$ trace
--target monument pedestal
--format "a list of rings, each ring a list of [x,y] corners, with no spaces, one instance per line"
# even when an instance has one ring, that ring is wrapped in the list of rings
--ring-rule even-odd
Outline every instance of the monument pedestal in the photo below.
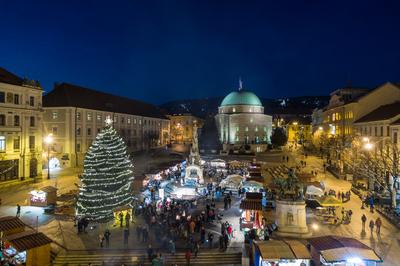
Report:
[[[278,226],[278,230],[276,232],[277,236],[288,237],[303,238],[311,236],[311,233],[306,223],[306,206],[305,202],[301,200],[297,201],[285,200],[276,200],[276,225]]]

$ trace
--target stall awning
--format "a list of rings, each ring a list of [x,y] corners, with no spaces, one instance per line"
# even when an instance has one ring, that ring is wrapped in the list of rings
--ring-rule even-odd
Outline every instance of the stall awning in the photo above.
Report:
[[[300,242],[296,240],[289,241],[273,240],[267,241],[255,241],[254,244],[258,249],[263,260],[269,260],[273,261],[278,260],[307,259],[311,259],[311,256],[306,247]]]
[[[321,251],[321,254],[325,261],[330,263],[337,262],[346,261],[353,258],[358,258],[362,260],[369,261],[381,262],[382,260],[375,252],[374,250],[370,249],[357,248],[347,247],[341,247],[343,248],[338,248]]]
[[[42,233],[34,231],[25,231],[20,233],[7,236],[6,235],[6,240],[11,243],[12,246],[19,252],[25,251],[31,249],[42,246],[47,244],[51,244],[52,240]]]
[[[250,199],[243,199],[240,204],[240,209],[247,210],[262,210],[262,203],[260,199],[256,200]]]
[[[342,206],[343,202],[337,199],[332,196],[324,196],[319,199],[317,199],[317,200],[321,206],[326,207],[335,207]]]
[[[6,216],[0,218],[0,232],[4,232],[12,230],[18,228],[24,228],[25,226],[25,225],[18,217],[12,216]]]

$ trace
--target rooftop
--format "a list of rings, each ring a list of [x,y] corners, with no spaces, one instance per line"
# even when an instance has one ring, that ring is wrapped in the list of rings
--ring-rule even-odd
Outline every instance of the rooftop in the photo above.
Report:
[[[6,237],[6,240],[10,242],[15,249],[20,252],[24,251],[52,243],[52,240],[49,238],[44,234],[40,232],[32,231],[25,231],[17,234],[13,234]]]
[[[95,110],[120,113],[163,119],[167,119],[158,107],[144,102],[110,94],[79,86],[67,83],[56,84],[54,89],[48,93],[43,98],[43,107],[75,107]]]
[[[0,232],[8,231],[14,229],[23,227],[24,229],[25,225],[18,217],[12,216],[6,216],[0,218]]]
[[[253,93],[249,91],[241,90],[237,91],[235,91],[228,94],[223,100],[220,106],[239,105],[245,105],[262,106],[262,104],[259,98]]]
[[[357,120],[355,123],[371,122],[376,121],[387,120],[395,117],[400,114],[400,102],[394,102],[394,103],[383,105]]]

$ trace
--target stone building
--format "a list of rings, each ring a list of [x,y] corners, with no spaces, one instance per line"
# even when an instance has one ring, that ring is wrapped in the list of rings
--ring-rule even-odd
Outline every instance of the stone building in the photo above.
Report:
[[[33,178],[41,176],[42,170],[42,133],[41,129],[42,117],[42,96],[43,90],[38,82],[25,79],[19,77],[0,67],[0,182],[20,179]]]
[[[150,104],[70,84],[66,83],[62,83],[55,86],[53,90],[44,96],[43,101],[44,111],[44,135],[52,134],[54,138],[54,142],[51,146],[51,168],[53,161],[53,166],[69,167],[82,166],[85,153],[98,133],[105,125],[105,120],[108,118],[112,119],[114,127],[125,141],[129,152],[133,152],[165,145],[169,143],[170,131],[170,120],[160,112],[159,108]]]
[[[195,122],[198,128],[202,128],[203,123],[203,119],[201,119],[188,113],[186,114],[178,114],[168,115],[170,122],[171,129],[170,130],[171,135],[170,138],[172,143],[191,144],[193,139],[193,126]]]
[[[225,97],[218,109],[218,113],[215,117],[219,134],[219,138],[225,151],[240,150],[250,150],[253,152],[262,152],[267,149],[267,145],[270,141],[270,137],[272,129],[272,116],[264,114],[264,108],[259,98],[252,92],[244,90],[240,86],[239,90],[232,92]]]

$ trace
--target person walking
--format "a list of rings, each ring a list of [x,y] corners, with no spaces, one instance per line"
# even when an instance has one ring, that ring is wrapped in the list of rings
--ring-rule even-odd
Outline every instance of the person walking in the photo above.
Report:
[[[130,216],[129,212],[125,215],[125,219],[126,227],[128,227],[129,228],[131,216]]]
[[[361,218],[362,224],[362,231],[365,231],[365,226],[367,219],[367,218],[364,213]]]
[[[213,246],[213,237],[214,237],[212,233],[210,231],[208,234],[209,248],[211,249]]]
[[[194,258],[197,258],[197,254],[198,254],[200,246],[198,241],[197,240],[194,244]]]
[[[152,247],[153,246],[149,245],[147,251],[148,258],[150,262],[152,262],[153,256],[153,252],[154,252]]]
[[[186,265],[188,266],[190,265],[190,261],[192,256],[190,249],[187,249],[186,254],[185,252]]]
[[[224,246],[225,250],[228,248],[229,238],[228,234],[225,233],[223,237],[224,237]]]
[[[169,242],[169,250],[171,254],[172,255],[174,256],[176,252],[175,244],[173,240],[171,239]]]
[[[376,231],[377,235],[380,235],[380,229],[382,225],[382,221],[381,221],[380,217],[378,217],[375,222],[376,227]]]
[[[120,227],[124,226],[123,225],[123,215],[121,211],[119,214]]]
[[[17,206],[17,210],[16,217],[20,217],[21,209],[21,207],[18,203]]]
[[[106,247],[109,247],[110,245],[110,236],[111,234],[109,230],[107,228],[104,234],[104,237],[106,241]]]
[[[205,240],[205,233],[206,235],[205,227],[203,226],[201,226],[200,233],[200,238],[201,244],[204,244]]]
[[[103,248],[104,238],[104,234],[99,234],[99,244],[101,248]]]
[[[371,235],[372,235],[374,227],[375,224],[373,220],[371,218],[369,225],[371,231]]]
[[[128,247],[129,232],[129,230],[130,229],[126,228],[124,230],[124,236],[123,234],[124,238],[124,246],[127,247]]]
[[[230,195],[228,193],[228,207],[230,210],[231,206],[231,202],[232,200]]]
[[[136,232],[137,238],[140,242],[142,238],[142,229],[141,225],[138,225],[136,228]]]

